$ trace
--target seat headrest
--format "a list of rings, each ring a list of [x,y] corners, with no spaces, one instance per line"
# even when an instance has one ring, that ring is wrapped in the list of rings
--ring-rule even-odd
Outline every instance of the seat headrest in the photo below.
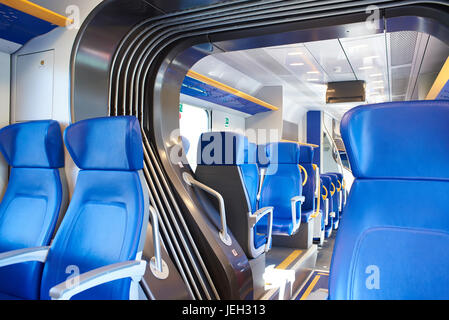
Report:
[[[304,145],[301,145],[300,148],[300,154],[299,163],[303,164],[312,163],[313,161],[314,151],[313,147]]]
[[[298,164],[300,156],[300,149],[298,144],[293,142],[276,142],[274,143],[269,143],[267,146],[267,152],[269,159],[270,164]]]
[[[60,168],[64,166],[64,152],[61,131],[60,127],[57,121],[51,120],[42,120],[40,121],[33,121],[14,124],[5,127],[0,130],[0,150],[4,156],[9,165],[13,167],[44,168]]]
[[[247,163],[256,163],[256,145],[249,142],[246,136],[238,133],[223,131],[218,132],[209,132],[201,134],[199,141],[197,159],[197,165],[239,165]]]
[[[346,147],[353,174],[356,178],[403,178],[426,179],[449,179],[449,100],[439,101],[420,101],[394,102],[371,105],[365,105],[357,107],[347,112],[343,117],[341,123],[341,131],[343,140]]]
[[[323,176],[322,174],[321,179],[321,181],[322,183],[329,192],[330,188],[332,181],[331,177],[327,176]]]
[[[64,139],[68,150],[75,163],[80,169],[95,170],[119,170],[124,171],[139,170],[143,168],[143,153],[141,131],[137,118],[130,116],[119,116],[117,117],[107,117],[87,119],[75,123],[71,125],[65,130]]]

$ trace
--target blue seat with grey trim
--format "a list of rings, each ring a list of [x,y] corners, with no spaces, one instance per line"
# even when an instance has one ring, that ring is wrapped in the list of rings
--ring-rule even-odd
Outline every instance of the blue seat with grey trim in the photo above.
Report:
[[[418,101],[396,102],[360,106],[352,109],[343,116],[341,123],[341,131],[355,179],[353,183],[336,240],[330,271],[329,293],[331,299],[449,299],[449,249],[449,218],[446,198],[449,193],[449,101],[436,101]]]
[[[326,175],[321,175],[321,179],[323,184],[323,188],[325,189],[326,193],[325,206],[325,210],[327,213],[327,218],[325,226],[325,237],[328,238],[331,236],[333,228],[333,219],[335,215],[334,211],[334,207],[333,202],[334,204],[332,190],[334,189],[333,186],[331,177],[330,177]]]
[[[338,176],[336,174],[330,173],[326,173],[325,176],[327,176],[331,178],[331,192],[330,190],[332,201],[332,212],[334,213],[333,218],[333,229],[336,230],[338,229],[340,220],[340,209],[339,211],[340,205],[340,195],[341,189],[338,188],[339,184]]]
[[[198,163],[195,174],[200,181],[221,194],[224,199],[227,223],[232,233],[249,258],[255,258],[264,252],[268,251],[271,245],[271,225],[273,208],[269,206],[258,208],[257,197],[260,180],[258,166],[256,162],[257,145],[248,142],[247,138],[240,134],[229,132],[210,132],[201,134],[198,149]],[[269,222],[262,227],[257,227],[262,223],[261,218]]]
[[[273,229],[272,231],[274,235],[290,236],[296,233],[300,227],[301,219],[301,206],[304,201],[304,197],[302,194],[302,178],[298,166],[300,154],[300,150],[297,143],[285,142],[278,142],[276,143],[271,143],[267,145],[267,152],[269,159],[269,163],[263,183],[259,201],[261,207],[270,206],[274,206],[273,221]],[[267,222],[262,219],[260,227],[264,226]]]
[[[10,125],[0,130],[0,150],[7,162],[11,168],[8,186],[0,206],[0,253],[32,247],[49,245],[58,222],[59,218],[63,215],[67,205],[67,197],[65,176],[63,171],[64,161],[64,153],[61,130],[58,122],[50,120],[26,122]],[[39,295],[39,288],[42,269],[42,265],[36,262],[29,262],[0,268],[0,299],[37,299]]]
[[[340,192],[339,201],[339,209],[340,217],[343,212],[344,206],[346,202],[347,192],[345,189],[343,178],[343,174],[338,172],[330,172],[338,177],[338,189],[340,189],[339,194]]]
[[[71,201],[64,218],[50,247],[42,247],[12,251],[0,254],[0,267],[23,261],[38,261],[43,263],[43,269],[40,292],[40,299],[87,299],[127,299],[137,297],[137,283],[145,273],[146,261],[140,261],[148,222],[149,211],[148,190],[143,181],[142,169],[143,165],[143,155],[140,125],[135,117],[123,116],[90,119],[77,122],[69,126],[65,131],[64,139],[68,150],[75,163],[80,169]],[[79,275],[77,281],[68,278]]]
[[[311,216],[315,213],[316,205],[316,175],[313,163],[313,158],[314,152],[313,147],[304,145],[300,147],[300,152],[299,165],[305,169],[307,173],[307,179],[303,185],[302,194],[305,198],[305,200],[301,208],[301,216],[302,222],[308,222],[311,218]],[[305,178],[306,179],[304,175],[303,182]]]

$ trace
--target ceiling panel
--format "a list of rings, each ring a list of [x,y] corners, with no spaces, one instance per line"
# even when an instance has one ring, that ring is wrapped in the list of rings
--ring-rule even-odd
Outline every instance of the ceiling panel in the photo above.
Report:
[[[211,63],[208,67],[222,70],[221,75],[217,75],[221,81],[229,85],[235,84],[240,86],[251,87],[269,85],[282,85],[284,90],[284,101],[288,103],[288,108],[322,109],[339,119],[348,110],[362,103],[325,104],[326,85],[330,81],[364,80],[366,84],[367,103],[378,103],[392,100],[401,102],[405,99],[410,80],[412,67],[420,69],[420,77],[430,72],[437,73],[449,53],[449,47],[431,36],[423,59],[416,58],[418,33],[407,31],[394,33],[380,34],[360,37],[336,39],[232,52],[215,55],[220,62],[228,66],[234,72],[227,72],[217,63]],[[247,77],[254,80],[249,86]],[[296,114],[292,111],[284,110],[289,114]],[[240,81],[236,81],[235,77],[241,77]],[[239,75],[244,73],[245,77]]]
[[[320,64],[318,64],[312,54],[302,45],[291,45],[293,46],[273,47],[262,49],[285,68],[299,80],[305,82],[326,84],[330,78]]]
[[[331,81],[344,81],[357,80],[350,64],[340,44],[339,39],[331,39],[333,40],[317,41],[304,44],[308,51],[312,54],[314,58],[321,66],[328,76]]]
[[[343,48],[351,64],[358,79],[366,82],[367,101],[370,103],[375,103],[389,100],[389,77],[387,60],[386,39],[384,34],[380,34],[366,37],[354,38],[346,38],[340,40]]]

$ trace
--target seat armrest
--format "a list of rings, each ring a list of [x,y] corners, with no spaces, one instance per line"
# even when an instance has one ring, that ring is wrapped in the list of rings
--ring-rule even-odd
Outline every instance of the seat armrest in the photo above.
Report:
[[[79,275],[77,279],[71,278],[51,288],[49,293],[53,301],[54,300],[69,300],[73,296],[77,294],[93,287],[113,281],[126,278],[130,278],[135,282],[139,282],[145,273],[146,267],[146,261],[136,260],[131,261],[127,261],[114,264],[98,268]]]
[[[0,267],[26,262],[36,261],[37,262],[45,262],[50,248],[49,246],[45,246],[41,247],[38,247],[19,249],[6,252],[0,254]]]
[[[261,208],[251,215],[250,214],[249,224],[251,228],[255,228],[254,227],[261,218],[268,214],[269,215],[267,228],[268,228],[267,242],[265,245],[265,252],[269,251],[271,245],[272,233],[273,217],[273,213],[274,207],[263,207],[265,208]]]
[[[298,230],[300,226],[301,219],[300,217],[298,222],[297,220],[296,203],[299,202],[304,203],[305,199],[305,197],[303,196],[296,196],[291,198],[291,205],[292,215],[293,229],[293,233],[294,233]]]

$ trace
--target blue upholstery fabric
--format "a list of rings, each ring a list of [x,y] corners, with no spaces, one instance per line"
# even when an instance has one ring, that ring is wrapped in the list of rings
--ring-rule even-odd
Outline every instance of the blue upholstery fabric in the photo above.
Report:
[[[326,175],[321,175],[321,179],[323,186],[327,189],[328,209],[329,216],[328,217],[328,222],[325,226],[326,236],[327,238],[329,236],[332,230],[333,226],[333,219],[330,215],[331,212],[333,212],[333,206],[334,200],[333,202],[333,197],[330,192],[331,192],[332,188],[331,183],[332,181],[330,177]]]
[[[82,273],[107,265],[135,259],[147,221],[145,209],[146,204],[138,169],[142,168],[142,144],[138,120],[133,117],[112,117],[106,118],[83,120],[66,128],[65,141],[77,164],[84,169],[79,172],[74,192],[68,210],[52,244],[43,272],[41,290],[41,299],[48,299],[50,288],[66,280],[72,267]],[[115,281],[92,288],[73,297],[75,299],[129,299],[130,279]],[[110,144],[109,135],[116,139],[114,148]],[[81,146],[85,146],[84,152]]]
[[[248,141],[246,136],[236,133],[227,131],[225,132],[210,132],[202,134],[199,141],[198,156],[198,165],[226,165],[239,167],[242,178],[242,181],[237,181],[234,183],[242,183],[246,191],[250,207],[251,213],[256,212],[258,208],[257,203],[257,196],[259,185],[259,171],[257,163],[257,145]],[[257,231],[253,229],[254,235],[254,245],[256,249],[267,242],[268,231],[266,227]]]
[[[99,170],[140,170],[143,166],[143,154],[141,132],[139,123],[135,117],[129,116],[114,117],[114,121],[110,121],[111,117],[107,117],[83,120],[75,123],[65,131],[64,136],[66,146],[71,156],[75,163],[80,169]]]
[[[63,189],[59,169],[64,163],[63,146],[59,124],[55,121],[36,121],[10,125],[0,130],[0,150],[12,167],[6,192],[0,204],[0,253],[23,248],[49,245],[59,216],[63,197]],[[0,299],[7,299],[12,296],[18,299],[38,299],[42,265],[36,262],[28,262],[0,268]]]
[[[255,158],[253,161],[249,161],[248,154],[249,143],[247,138],[241,134],[230,132],[226,132],[209,132],[201,134],[199,141],[197,159],[197,165],[239,165],[250,162],[255,164]]]
[[[5,127],[0,130],[0,150],[9,165],[13,167],[44,168],[60,168],[64,166],[64,153],[60,126],[57,121],[49,120],[43,120],[41,121],[35,121],[13,124]]]
[[[320,212],[322,213],[321,216],[321,229],[322,231],[325,230],[325,223],[326,217],[325,206],[324,201],[322,195],[325,195],[325,192],[323,188],[323,181],[321,177],[320,180],[320,186],[321,194],[319,199],[320,203]]]
[[[301,210],[302,210],[301,216],[302,218],[302,222],[307,222],[312,214],[314,213],[315,209],[316,196],[315,192],[316,186],[315,171],[313,168],[313,159],[314,151],[312,147],[308,146],[300,146],[300,164],[306,170],[308,175],[308,179],[306,183],[303,187],[302,193],[305,197],[305,201],[302,206]]]
[[[291,203],[291,198],[302,195],[302,178],[298,166],[300,150],[297,143],[280,142],[278,143],[272,143],[268,145],[270,160],[270,166],[277,165],[276,170],[265,176],[264,182],[262,188],[259,207],[274,206],[273,219],[273,234],[282,235],[291,235],[293,230],[292,212]],[[301,202],[296,202],[297,223],[301,218]],[[267,219],[261,219],[259,226],[263,226],[267,224]]]
[[[24,299],[14,296],[3,293],[0,292],[0,300],[24,300]]]
[[[340,183],[341,187],[341,191],[340,191],[342,194],[341,200],[339,196],[338,198],[338,202],[340,206],[340,201],[343,201],[344,204],[344,200],[345,192],[343,188],[343,175],[341,173],[335,172],[334,172],[329,173],[335,175]],[[342,210],[339,212],[340,216],[341,216],[343,209],[343,205],[341,205]]]
[[[270,164],[298,164],[300,156],[300,149],[298,143],[286,142],[278,142],[274,143],[269,143],[266,148],[267,148],[267,156],[268,154]]]
[[[344,115],[341,128],[355,177],[336,240],[331,267],[329,289],[330,299],[449,299],[449,277],[447,271],[449,267],[449,252],[446,247],[449,240],[449,217],[447,207],[447,195],[449,191],[449,173],[447,164],[449,159],[449,101],[414,101],[357,107]]]
[[[335,187],[335,191],[334,195],[332,197],[332,207],[334,214],[335,212],[335,216],[333,219],[333,224],[336,229],[337,223],[338,223],[340,218],[339,211],[339,205],[340,199],[338,189],[338,179],[337,175],[329,173],[328,173],[324,175],[327,176],[331,178],[332,183]],[[332,187],[331,188],[332,191],[334,188]]]
[[[411,101],[405,104],[403,102],[385,103],[373,105],[366,105],[352,109],[341,120],[341,130],[354,176],[360,178],[386,178],[449,179],[449,168],[447,164],[449,160],[449,148],[438,138],[449,133],[446,118],[435,116],[446,113],[448,105],[447,99],[438,101]],[[400,123],[406,123],[414,125],[396,125]],[[433,112],[428,112],[430,107]],[[428,163],[433,165],[422,165]],[[415,138],[419,134],[419,139]]]

